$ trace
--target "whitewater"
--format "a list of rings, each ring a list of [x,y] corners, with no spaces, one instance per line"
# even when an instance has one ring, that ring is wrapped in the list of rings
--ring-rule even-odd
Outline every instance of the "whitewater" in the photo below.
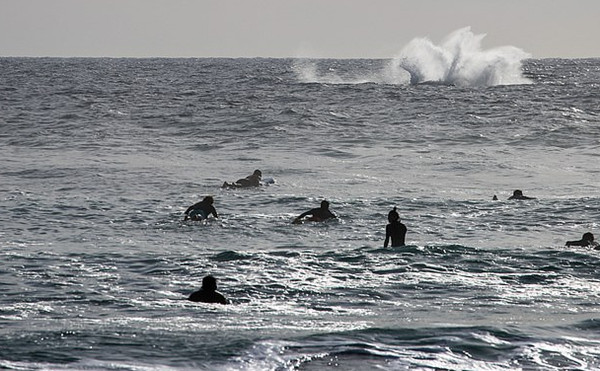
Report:
[[[439,42],[416,37],[390,59],[252,59],[0,58],[0,259],[0,368],[15,370],[368,370],[600,370],[598,249],[564,246],[589,231],[599,237],[600,191],[598,160],[600,151],[600,59],[535,59],[517,47],[484,48],[484,37],[464,27]],[[215,276],[230,305],[195,304],[186,299],[209,273]],[[408,229],[405,247],[383,248],[388,213],[395,205]],[[294,217],[327,199],[338,219],[323,223],[291,224]],[[185,209],[211,194],[220,217],[200,222],[183,221]],[[220,185],[249,175],[256,169],[275,182],[253,189],[223,189]],[[535,199],[519,201],[507,200],[516,188]]]
[[[409,43],[379,71],[364,72],[354,71],[354,76],[342,76],[333,68],[326,72],[320,73],[315,62],[309,60],[297,59],[294,65],[299,80],[303,82],[317,82],[335,84],[356,84],[372,82],[383,84],[440,84],[475,87],[480,86],[513,85],[532,83],[528,78],[523,76],[521,65],[523,60],[532,56],[515,46],[507,46],[490,49],[484,49],[482,44],[486,34],[474,34],[468,26],[450,33],[441,43],[437,44],[427,38],[415,38]]]

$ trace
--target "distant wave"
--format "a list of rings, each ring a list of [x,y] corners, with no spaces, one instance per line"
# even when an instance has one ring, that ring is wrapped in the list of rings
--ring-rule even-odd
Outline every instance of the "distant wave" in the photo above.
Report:
[[[351,77],[339,75],[333,72],[319,73],[317,64],[313,61],[300,60],[295,63],[294,68],[300,82],[313,83],[346,84],[372,83],[395,84],[402,85],[413,84],[443,84],[461,86],[490,86],[501,85],[530,84],[532,81],[523,76],[522,68],[522,61],[531,55],[514,46],[506,46],[483,50],[481,44],[485,34],[476,35],[471,30],[469,26],[450,33],[438,46],[427,38],[416,38],[409,42],[381,71],[368,73],[362,70]]]

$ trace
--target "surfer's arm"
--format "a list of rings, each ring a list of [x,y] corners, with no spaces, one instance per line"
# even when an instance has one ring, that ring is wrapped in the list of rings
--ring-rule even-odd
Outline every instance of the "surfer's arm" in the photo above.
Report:
[[[576,240],[578,241],[568,241],[566,242],[566,246],[586,246],[586,244],[585,242],[581,240]]]
[[[386,226],[386,235],[384,243],[384,247],[388,247],[389,242],[390,238],[390,235],[389,226],[390,225]]]
[[[217,294],[218,299],[218,303],[225,305],[229,304],[229,302],[222,294],[217,292],[216,294]]]
[[[301,219],[306,216],[309,215],[314,215],[313,210],[308,210],[310,211],[307,211],[301,214],[296,218],[297,220]]]
[[[188,214],[192,211],[197,204],[195,204],[189,207],[188,208],[184,213],[185,217],[184,215],[184,221],[187,220],[188,220],[189,216]]]
[[[310,210],[308,211],[303,213],[298,216],[294,219],[292,223],[294,224],[298,224],[301,223],[301,219],[308,215],[310,215],[312,214],[312,210]]]
[[[183,213],[186,215],[187,215],[201,203],[198,203],[200,202],[196,203],[187,208],[187,210]]]

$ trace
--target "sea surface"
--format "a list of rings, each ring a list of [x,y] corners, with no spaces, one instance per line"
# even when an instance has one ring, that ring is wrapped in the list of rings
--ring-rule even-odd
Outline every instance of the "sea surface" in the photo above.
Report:
[[[600,250],[564,245],[589,231],[600,237],[600,59],[531,59],[502,49],[475,53],[469,61],[450,55],[451,67],[404,52],[391,60],[18,58],[0,58],[0,369],[17,370],[600,370]],[[230,305],[211,305],[186,301],[207,273],[215,276]],[[408,228],[406,247],[383,248],[387,214],[395,205]],[[211,194],[221,218],[200,222],[182,221],[185,208]],[[294,217],[327,199],[339,219],[323,223],[290,224]],[[222,183],[247,176],[257,169],[276,182],[253,189],[221,190]],[[514,189],[520,189],[534,200],[507,201]]]

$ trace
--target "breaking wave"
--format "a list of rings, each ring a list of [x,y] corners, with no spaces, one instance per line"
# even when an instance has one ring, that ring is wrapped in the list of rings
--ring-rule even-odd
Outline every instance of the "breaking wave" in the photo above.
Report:
[[[343,76],[331,71],[320,73],[314,61],[297,61],[293,68],[301,82],[340,84],[376,83],[406,85],[411,84],[436,83],[460,86],[485,86],[527,84],[532,82],[523,76],[522,67],[522,61],[531,55],[514,46],[506,46],[483,50],[481,44],[486,34],[475,35],[468,26],[450,33],[439,45],[426,38],[416,38],[409,42],[382,70],[375,72],[360,71],[352,76]]]

